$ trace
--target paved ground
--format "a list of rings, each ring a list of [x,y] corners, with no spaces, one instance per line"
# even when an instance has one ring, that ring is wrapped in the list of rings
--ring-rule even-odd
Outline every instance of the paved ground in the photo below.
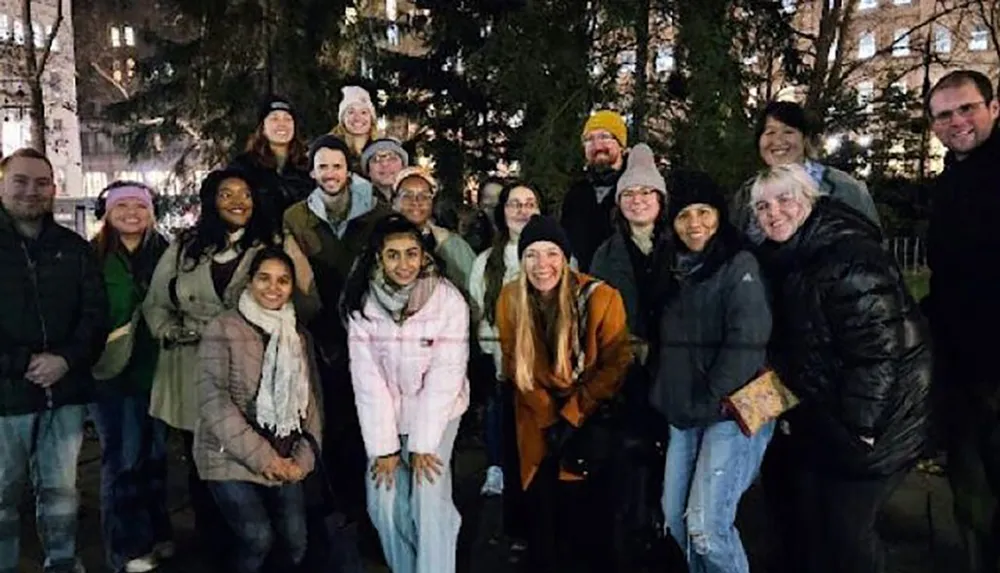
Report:
[[[957,563],[958,543],[950,508],[951,496],[944,478],[914,472],[903,484],[891,500],[880,525],[889,547],[889,573],[960,573]],[[509,563],[504,544],[497,541],[500,524],[500,500],[482,498],[477,494],[484,473],[482,452],[474,445],[460,445],[457,461],[456,499],[464,521],[460,541],[460,570],[478,573],[513,573],[518,569]],[[82,495],[79,540],[84,564],[91,573],[104,571],[100,537],[98,501],[99,481],[99,445],[95,439],[87,439],[80,460],[79,484]],[[192,516],[186,504],[184,465],[179,461],[171,465],[169,503],[177,533],[180,554],[174,562],[159,569],[167,573],[210,573],[201,556],[193,553]],[[761,563],[768,553],[770,529],[764,514],[760,497],[754,489],[745,496],[740,513],[741,529],[754,571],[765,571]],[[22,536],[23,553],[21,571],[28,573],[41,573],[41,553],[34,531],[31,511],[27,510],[23,519]],[[373,564],[370,571],[388,571]],[[173,458],[179,457],[178,448],[174,447]]]

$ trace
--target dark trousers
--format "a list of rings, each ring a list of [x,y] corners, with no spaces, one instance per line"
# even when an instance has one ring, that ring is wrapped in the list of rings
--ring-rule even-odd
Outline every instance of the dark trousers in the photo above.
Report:
[[[528,540],[528,525],[530,518],[527,513],[527,504],[526,493],[522,485],[520,462],[516,433],[516,426],[514,408],[514,386],[512,382],[505,382],[500,385],[499,393],[500,409],[500,423],[502,434],[501,444],[502,466],[504,475],[503,512],[503,529],[505,534],[512,539],[523,541]]]
[[[172,540],[172,530],[166,504],[166,445],[167,427],[163,422],[148,416],[149,398],[143,395],[129,396],[116,394],[101,397],[89,407],[98,433],[102,449],[101,466],[101,514],[102,534],[108,567],[113,571],[120,571],[126,562],[149,553],[155,543]]]
[[[525,498],[528,510],[528,570],[534,573],[614,573],[616,569],[612,548],[611,524],[612,518],[609,487],[604,478],[596,476],[580,481],[559,481],[558,476],[558,463],[550,456],[541,465],[529,486]]]
[[[885,573],[884,547],[876,528],[876,520],[881,509],[908,472],[909,467],[886,477],[850,478],[832,474],[828,471],[802,464],[790,453],[785,436],[777,436],[765,458],[763,469],[764,487],[783,547],[778,551],[779,571],[801,573]]]
[[[233,533],[208,488],[207,483],[200,478],[193,457],[193,432],[181,431],[185,452],[188,462],[188,489],[191,506],[194,513],[196,536],[201,548],[220,562],[225,561],[233,545]]]
[[[270,571],[279,572],[291,571],[301,563],[305,555],[307,539],[305,501],[302,488],[300,483],[271,487],[240,481],[211,481],[207,486],[223,515],[235,534],[236,544],[233,552],[232,569],[238,573],[257,573],[265,571],[265,562],[270,565]]]

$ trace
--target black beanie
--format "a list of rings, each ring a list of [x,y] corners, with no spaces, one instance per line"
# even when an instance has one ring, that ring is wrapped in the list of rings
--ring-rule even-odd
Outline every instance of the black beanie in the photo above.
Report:
[[[272,94],[262,98],[258,106],[257,115],[258,124],[261,124],[270,113],[274,111],[285,111],[292,115],[293,119],[297,121],[295,111],[290,101],[286,98],[282,96]]]
[[[314,157],[319,150],[324,148],[341,151],[349,162],[350,152],[348,145],[339,137],[330,134],[326,134],[317,138],[310,144],[308,154],[308,164],[310,171],[314,168]]]
[[[567,260],[571,257],[571,250],[568,238],[558,222],[552,217],[536,214],[530,219],[521,232],[518,242],[518,258],[522,257],[527,247],[536,242],[543,241],[549,241],[559,246]]]
[[[679,169],[670,173],[667,184],[669,197],[668,210],[669,221],[671,225],[682,210],[688,206],[700,203],[710,205],[718,211],[720,222],[728,220],[727,205],[721,188],[707,173],[691,170]]]

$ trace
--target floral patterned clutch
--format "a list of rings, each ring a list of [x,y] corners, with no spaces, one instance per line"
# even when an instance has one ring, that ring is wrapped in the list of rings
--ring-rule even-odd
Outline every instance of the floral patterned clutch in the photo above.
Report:
[[[764,425],[797,405],[799,400],[781,381],[773,370],[768,369],[723,400],[724,407],[732,416],[746,436],[752,436]]]

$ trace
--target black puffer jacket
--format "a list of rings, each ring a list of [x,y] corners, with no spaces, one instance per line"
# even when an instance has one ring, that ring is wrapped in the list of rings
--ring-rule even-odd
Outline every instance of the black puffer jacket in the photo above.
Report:
[[[799,459],[840,475],[857,476],[888,475],[914,462],[924,445],[928,418],[928,394],[931,372],[931,356],[925,324],[905,285],[897,264],[881,245],[877,228],[858,213],[829,199],[821,198],[804,224],[790,240],[779,245],[766,240],[761,252],[774,297],[773,311],[772,363],[788,386],[803,400],[801,405],[786,415]],[[874,448],[862,442],[861,436],[874,438]]]

